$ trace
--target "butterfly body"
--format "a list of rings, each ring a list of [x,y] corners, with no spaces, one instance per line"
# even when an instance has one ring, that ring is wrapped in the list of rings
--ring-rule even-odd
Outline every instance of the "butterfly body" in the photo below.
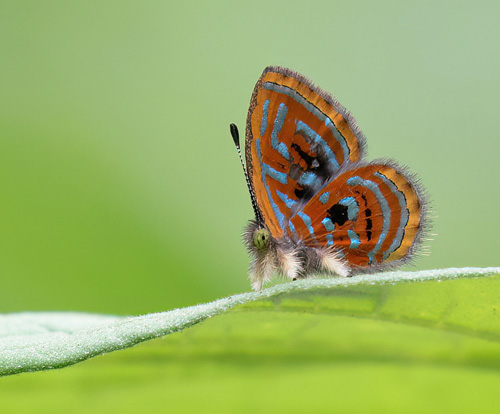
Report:
[[[249,275],[254,290],[260,290],[265,282],[269,281],[274,274],[279,274],[287,279],[294,280],[307,277],[312,274],[323,273],[345,276],[349,276],[349,269],[334,248],[326,247],[313,248],[291,239],[286,235],[280,238],[269,237],[266,243],[258,243],[263,231],[270,232],[255,220],[251,220],[247,226],[243,236],[245,244],[252,258]]]
[[[251,256],[250,277],[253,288],[259,290],[276,272],[292,280],[318,273],[326,273],[344,276],[396,267],[409,259],[414,253],[426,224],[426,209],[422,189],[413,175],[392,160],[364,161],[365,139],[351,114],[330,95],[296,72],[281,67],[267,67],[257,83],[251,99],[247,122],[245,148],[247,179],[257,219],[249,222],[244,234],[244,241]]]

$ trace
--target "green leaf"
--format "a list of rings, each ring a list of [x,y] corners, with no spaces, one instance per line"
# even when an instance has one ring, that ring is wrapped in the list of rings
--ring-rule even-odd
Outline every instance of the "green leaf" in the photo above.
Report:
[[[384,360],[413,359],[430,362],[446,360],[450,363],[461,359],[477,365],[492,364],[490,356],[500,357],[500,349],[496,342],[500,335],[500,324],[497,317],[497,290],[490,285],[499,282],[497,278],[474,279],[465,288],[457,281],[439,283],[449,279],[467,278],[500,273],[500,268],[467,268],[412,272],[395,272],[341,279],[312,279],[277,285],[259,293],[253,292],[235,295],[209,303],[162,313],[126,318],[121,317],[68,313],[29,313],[0,316],[0,375],[64,367],[104,353],[126,348],[141,342],[179,331],[241,304],[235,311],[217,318],[218,323],[209,324],[209,331],[201,330],[205,341],[204,352],[213,348],[229,354],[308,360],[312,358],[356,358],[365,353]],[[195,341],[188,346],[178,347],[173,340],[174,353],[190,356],[200,353],[199,343]],[[221,347],[220,341],[227,331],[246,341],[230,341]],[[463,342],[462,353],[447,354],[457,341]],[[288,340],[292,334],[296,336],[295,342]],[[492,343],[477,338],[483,338],[496,341]],[[383,339],[375,334],[385,332]],[[493,362],[495,367],[500,367],[500,362]]]

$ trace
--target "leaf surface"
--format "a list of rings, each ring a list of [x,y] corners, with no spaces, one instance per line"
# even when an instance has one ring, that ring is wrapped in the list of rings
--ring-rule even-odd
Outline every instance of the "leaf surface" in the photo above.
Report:
[[[274,358],[359,358],[361,350],[382,360],[399,358],[426,361],[438,360],[465,337],[462,359],[469,364],[481,366],[483,359],[491,367],[499,368],[500,354],[497,343],[500,336],[500,324],[497,316],[499,287],[497,278],[481,278],[470,280],[466,287],[454,279],[490,276],[500,272],[500,268],[466,268],[411,272],[394,272],[343,279],[312,279],[277,285],[258,293],[254,292],[235,295],[209,303],[161,313],[132,317],[124,317],[70,313],[25,313],[0,315],[0,375],[64,367],[98,355],[130,347],[138,343],[180,331],[239,305],[235,311],[215,319],[219,321],[193,333],[195,337],[203,332],[205,342],[203,354],[216,347],[226,356],[228,351],[221,343],[226,332],[241,336],[245,341],[229,341],[230,348],[237,345],[229,354],[261,353]],[[177,348],[173,338],[172,345],[179,356],[200,353],[198,342]],[[448,362],[456,361],[457,355],[455,351],[447,357]],[[437,288],[442,280],[446,288]],[[384,338],[377,336],[381,332],[386,332]],[[435,337],[429,344],[429,335]],[[495,355],[493,366],[490,356]]]

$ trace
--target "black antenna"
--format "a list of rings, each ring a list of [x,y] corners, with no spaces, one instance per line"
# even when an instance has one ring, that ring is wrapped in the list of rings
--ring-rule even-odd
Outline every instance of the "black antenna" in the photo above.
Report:
[[[239,134],[237,126],[233,122],[230,125],[230,130],[235,146],[236,146],[241,165],[243,169],[247,185],[250,195],[256,219],[259,224],[265,224],[261,213],[258,207],[255,194],[252,186],[242,157],[239,138]]]

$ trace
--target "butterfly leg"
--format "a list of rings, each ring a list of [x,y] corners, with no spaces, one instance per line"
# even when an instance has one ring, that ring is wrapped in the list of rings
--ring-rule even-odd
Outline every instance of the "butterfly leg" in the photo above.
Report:
[[[250,266],[249,274],[249,278],[251,282],[252,289],[260,292],[264,283],[270,281],[272,276],[276,269],[275,264],[275,258],[271,251],[267,251],[265,252],[257,252],[254,257]]]
[[[321,249],[314,249],[316,253],[319,260],[320,269],[329,273],[333,273],[339,276],[343,277],[347,277],[350,273],[350,269],[344,260],[342,260],[339,254],[334,250],[330,248],[323,248]]]
[[[278,247],[276,251],[278,266],[282,274],[291,280],[297,280],[298,276],[301,269],[301,263],[298,254],[297,250],[289,249],[283,249]]]

